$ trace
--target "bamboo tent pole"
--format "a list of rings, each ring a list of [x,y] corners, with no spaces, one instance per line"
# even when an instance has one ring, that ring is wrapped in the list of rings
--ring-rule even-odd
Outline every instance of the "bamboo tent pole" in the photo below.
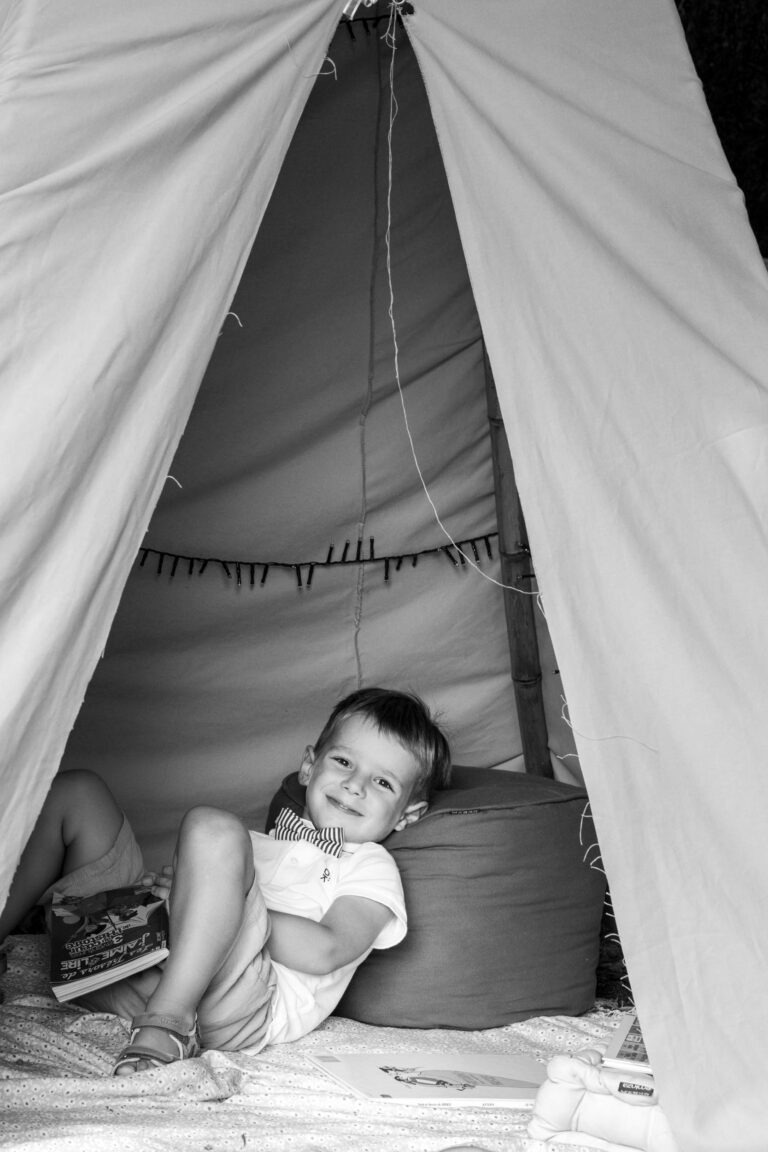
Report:
[[[515,479],[513,465],[490,363],[485,353],[486,395],[491,442],[502,581],[505,586],[503,593],[509,645],[511,670],[526,773],[549,777],[554,776],[548,744],[548,734],[543,700],[541,667],[535,621],[534,572],[523,513]]]

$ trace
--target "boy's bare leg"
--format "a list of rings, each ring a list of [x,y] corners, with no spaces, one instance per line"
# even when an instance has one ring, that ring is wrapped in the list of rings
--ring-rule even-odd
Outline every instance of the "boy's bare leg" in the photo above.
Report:
[[[177,1017],[190,1029],[194,1026],[198,1006],[212,979],[224,962],[241,927],[246,896],[254,881],[254,865],[248,832],[237,817],[214,808],[200,807],[187,812],[178,836],[170,910],[170,952],[156,988],[147,1002],[145,1013]],[[166,1030],[147,1026],[139,1029],[134,1042],[176,1056],[176,1050]],[[150,1062],[139,1059],[116,1069],[118,1076],[151,1067]]]
[[[95,774],[81,769],[58,774],[54,779],[43,807],[25,848],[12,882],[8,899],[0,915],[0,943],[14,929],[25,914],[30,911],[51,883],[82,865],[98,860],[113,846],[123,822],[123,814],[107,785]]]

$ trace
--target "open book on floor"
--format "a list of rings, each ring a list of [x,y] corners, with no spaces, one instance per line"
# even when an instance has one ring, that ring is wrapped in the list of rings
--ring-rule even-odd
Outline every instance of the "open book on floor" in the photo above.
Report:
[[[539,1086],[546,1078],[546,1066],[528,1057],[511,1054],[463,1054],[439,1052],[405,1051],[372,1054],[368,1053],[340,1054],[323,1051],[308,1056],[311,1062],[357,1096],[368,1099],[390,1100],[397,1104],[405,1103],[532,1108]]]
[[[53,992],[60,1001],[70,1000],[157,964],[168,956],[168,917],[166,904],[145,887],[138,885],[108,891],[85,897],[53,896],[50,921],[51,961],[50,975]]]
[[[603,1060],[605,1066],[622,1071],[652,1075],[650,1063],[637,1015],[629,1012],[621,1021],[607,1046]]]

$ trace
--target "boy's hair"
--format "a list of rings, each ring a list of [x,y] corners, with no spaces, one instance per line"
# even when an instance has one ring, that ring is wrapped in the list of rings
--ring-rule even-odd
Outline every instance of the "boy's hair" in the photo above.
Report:
[[[353,716],[361,716],[375,725],[382,733],[395,739],[415,758],[419,766],[419,773],[411,793],[411,800],[429,800],[433,791],[450,786],[451,766],[451,755],[448,741],[432,717],[424,702],[415,694],[389,689],[371,687],[355,691],[337,703],[316,742],[315,751],[319,756],[334,740],[339,726]]]

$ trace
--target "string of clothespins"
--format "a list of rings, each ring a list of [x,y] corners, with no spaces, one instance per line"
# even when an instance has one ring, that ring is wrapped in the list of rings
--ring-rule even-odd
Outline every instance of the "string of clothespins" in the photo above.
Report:
[[[443,554],[455,569],[467,565],[470,553],[475,565],[494,558],[491,542],[499,533],[494,532],[450,544],[400,554],[376,555],[374,538],[370,537],[366,545],[360,538],[353,544],[347,540],[337,554],[335,545],[330,545],[325,559],[300,562],[224,559],[216,557],[203,558],[147,547],[140,548],[139,567],[145,567],[150,557],[156,557],[155,575],[166,574],[172,580],[180,570],[188,576],[203,574],[209,566],[217,567],[239,587],[246,583],[251,587],[265,585],[270,569],[293,571],[299,589],[311,587],[315,570],[346,566],[377,565],[383,567],[384,580],[389,581],[392,571],[399,572],[405,563],[414,569],[421,558]]]

